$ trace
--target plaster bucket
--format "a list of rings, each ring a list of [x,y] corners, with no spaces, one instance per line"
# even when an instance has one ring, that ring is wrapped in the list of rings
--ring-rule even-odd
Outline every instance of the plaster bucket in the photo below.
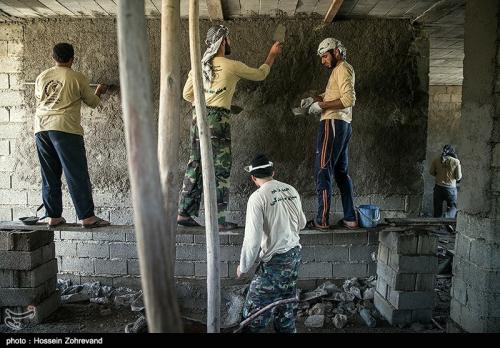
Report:
[[[360,227],[367,228],[375,228],[380,220],[381,216],[380,215],[380,210],[378,206],[374,205],[360,205],[358,208],[358,220]]]

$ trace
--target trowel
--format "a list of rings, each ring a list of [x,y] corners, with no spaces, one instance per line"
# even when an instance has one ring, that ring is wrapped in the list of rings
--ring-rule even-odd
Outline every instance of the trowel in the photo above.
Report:
[[[273,41],[280,41],[278,42],[283,43],[285,42],[286,28],[283,24],[278,24],[278,25],[273,35]]]

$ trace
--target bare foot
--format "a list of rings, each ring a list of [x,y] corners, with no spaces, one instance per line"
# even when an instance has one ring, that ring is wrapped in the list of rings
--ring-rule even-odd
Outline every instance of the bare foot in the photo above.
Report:
[[[62,217],[58,217],[60,218],[49,218],[48,224],[50,225],[48,226],[57,226],[62,224],[66,222],[66,220]]]

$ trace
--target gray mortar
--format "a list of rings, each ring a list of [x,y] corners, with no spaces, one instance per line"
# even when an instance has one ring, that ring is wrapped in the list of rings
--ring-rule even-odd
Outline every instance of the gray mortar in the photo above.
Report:
[[[262,82],[240,81],[233,103],[244,107],[244,111],[232,117],[232,141],[233,163],[231,182],[231,192],[245,195],[254,190],[242,169],[257,152],[265,152],[276,164],[277,178],[293,185],[303,194],[309,195],[314,193],[314,147],[318,119],[310,116],[294,117],[289,109],[298,104],[301,97],[324,90],[330,72],[322,66],[316,52],[318,43],[327,36],[333,36],[343,41],[348,51],[348,61],[355,68],[357,100],[353,117],[353,137],[350,150],[350,166],[356,195],[381,194],[418,194],[422,192],[421,163],[425,158],[427,118],[427,94],[422,92],[425,81],[418,71],[426,71],[428,63],[415,51],[415,44],[420,32],[405,20],[359,20],[335,21],[331,26],[321,27],[319,18],[306,17],[293,19],[273,18],[258,18],[240,19],[226,22],[232,39],[233,58],[255,67],[263,62],[272,43],[272,36],[277,23],[284,23],[288,30],[282,56],[277,59],[268,78]],[[94,82],[117,83],[119,76],[115,19],[68,19],[62,20],[36,20],[26,26],[23,65],[24,80],[34,80],[39,73],[52,65],[50,54],[53,44],[63,41],[71,42],[76,48],[76,62],[74,68],[84,73]],[[95,191],[129,191],[125,144],[119,91],[114,91],[109,98],[95,110],[83,108],[83,123],[91,177]],[[39,172],[32,134],[32,125],[29,121],[17,142],[16,173],[27,186],[39,186]],[[155,104],[155,111],[158,107],[159,83],[160,24],[159,19],[150,19],[148,25]],[[179,175],[183,174],[188,157],[189,141],[190,106],[184,101],[182,105],[181,138]],[[188,27],[185,19],[182,24],[181,47],[182,80],[184,83],[189,68]],[[34,115],[33,90],[26,93],[27,115]],[[202,40],[211,22],[201,21]]]

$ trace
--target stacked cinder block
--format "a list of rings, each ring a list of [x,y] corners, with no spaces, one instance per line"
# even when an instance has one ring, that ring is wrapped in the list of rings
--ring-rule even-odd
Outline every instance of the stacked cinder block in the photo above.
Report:
[[[436,254],[438,238],[427,231],[409,229],[401,231],[380,231],[379,236],[379,246],[377,258],[377,284],[374,302],[377,309],[388,322],[393,325],[405,325],[416,321],[424,323],[431,321],[435,298],[434,287],[435,276],[437,272],[438,262]]]
[[[59,305],[59,294],[56,289],[57,277],[57,261],[55,257],[55,249],[53,232],[46,230],[25,231],[13,230],[9,231],[1,230],[0,235],[0,318],[2,323],[14,314],[26,313],[30,309],[34,309],[34,314],[23,321],[33,323],[40,323],[57,309]]]

